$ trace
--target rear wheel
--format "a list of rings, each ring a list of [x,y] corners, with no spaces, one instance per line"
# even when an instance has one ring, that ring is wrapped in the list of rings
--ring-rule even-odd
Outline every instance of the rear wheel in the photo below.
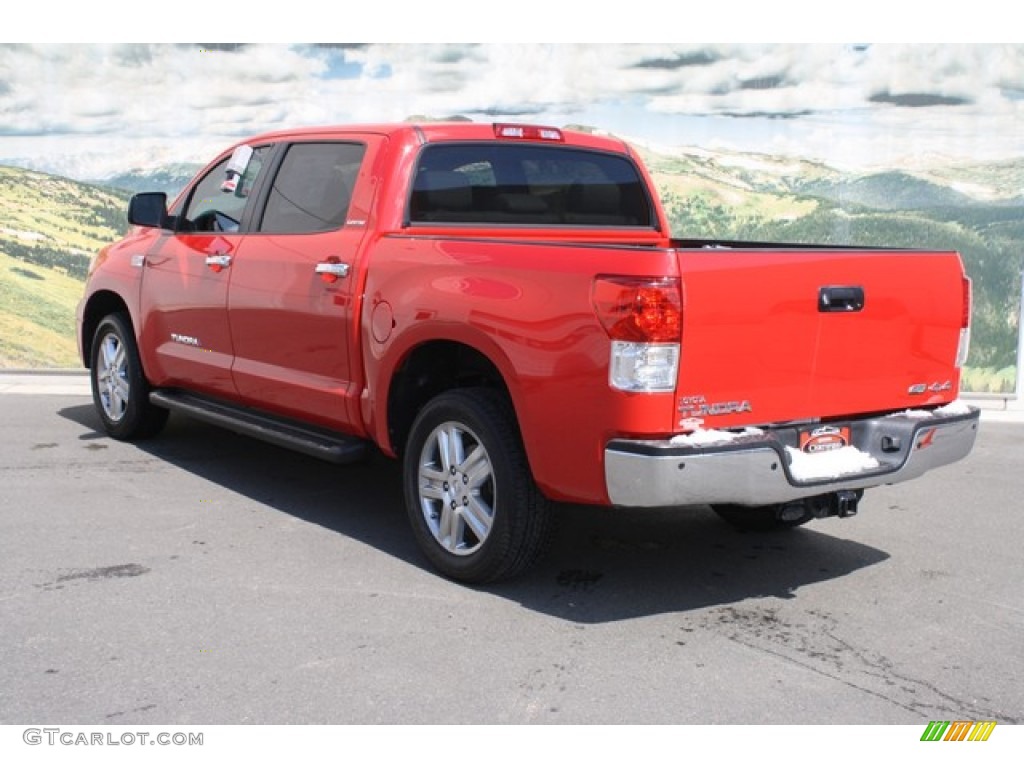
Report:
[[[90,375],[94,402],[105,430],[111,436],[120,440],[139,439],[155,435],[165,424],[168,412],[149,403],[149,385],[144,377],[136,343],[129,319],[123,312],[106,316],[99,324],[92,340]]]
[[[525,570],[540,558],[550,540],[552,521],[549,505],[536,486],[531,475],[511,406],[503,394],[487,389],[463,389],[443,393],[427,403],[414,422],[404,452],[404,478],[407,509],[417,542],[434,567],[447,577],[464,582],[483,583],[509,578]]]

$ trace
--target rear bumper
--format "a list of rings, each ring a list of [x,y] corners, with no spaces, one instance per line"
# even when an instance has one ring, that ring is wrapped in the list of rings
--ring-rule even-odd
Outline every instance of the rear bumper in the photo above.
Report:
[[[980,411],[971,407],[967,413],[952,415],[934,415],[921,412],[902,413],[848,422],[852,445],[878,462],[878,466],[821,477],[795,474],[789,449],[796,450],[798,430],[794,428],[766,429],[762,434],[741,436],[702,446],[676,444],[667,440],[613,440],[605,449],[605,474],[608,497],[614,506],[663,507],[724,503],[757,506],[782,502],[844,490],[856,490],[913,479],[932,469],[955,462],[969,454],[976,439]]]

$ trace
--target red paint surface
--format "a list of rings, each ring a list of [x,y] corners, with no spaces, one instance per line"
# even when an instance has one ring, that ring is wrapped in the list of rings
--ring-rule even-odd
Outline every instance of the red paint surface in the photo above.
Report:
[[[79,318],[92,297],[106,291],[123,297],[137,329],[146,373],[155,386],[184,386],[348,433],[371,436],[389,453],[387,400],[393,374],[419,345],[440,339],[468,345],[489,359],[502,375],[512,397],[532,470],[542,489],[553,498],[606,503],[602,461],[606,442],[617,437],[665,437],[680,432],[680,403],[750,404],[704,417],[704,426],[718,428],[851,415],[953,401],[960,373],[952,366],[963,313],[962,264],[955,253],[812,250],[675,249],[659,206],[657,229],[405,225],[405,204],[422,141],[495,141],[492,125],[459,124],[312,129],[263,135],[249,143],[340,140],[364,142],[367,150],[344,227],[312,235],[182,235],[140,228],[102,254],[88,284]],[[681,365],[676,392],[629,395],[608,386],[609,334],[595,312],[592,289],[598,276],[667,278],[681,290]],[[857,313],[819,313],[819,288],[834,285],[863,286],[866,306]],[[566,142],[607,152],[630,151],[615,139],[565,132]],[[328,283],[313,272],[317,263],[334,260],[350,264],[349,276]],[[217,273],[203,263],[207,254],[230,253],[233,264]],[[911,396],[910,386],[948,382],[951,389]],[[374,333],[373,308],[383,302],[390,306]],[[132,254],[146,254],[145,269],[128,267]],[[200,347],[174,342],[171,333],[199,339]]]

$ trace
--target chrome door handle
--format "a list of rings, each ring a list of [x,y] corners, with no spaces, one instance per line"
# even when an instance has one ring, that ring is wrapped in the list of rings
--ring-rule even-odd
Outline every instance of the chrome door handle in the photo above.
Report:
[[[231,264],[232,258],[230,255],[220,254],[216,255],[207,256],[204,263],[208,266],[220,269],[226,268]]]
[[[334,262],[322,262],[315,265],[315,273],[322,275],[331,275],[335,277],[347,277],[350,270],[350,265],[346,263]]]

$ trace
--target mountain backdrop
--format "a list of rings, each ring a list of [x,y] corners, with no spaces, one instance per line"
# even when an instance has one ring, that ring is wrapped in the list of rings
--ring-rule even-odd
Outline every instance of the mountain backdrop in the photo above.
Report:
[[[80,297],[90,258],[104,245],[117,238],[126,229],[125,210],[129,194],[123,191],[84,184],[60,177],[22,169],[0,166],[0,368],[40,368],[77,366],[74,309]]]
[[[1024,263],[1024,161],[967,165],[936,161],[930,169],[851,174],[823,164],[776,156],[731,152],[710,152],[694,148],[649,149],[639,148],[653,175],[676,237],[815,243],[837,243],[959,250],[972,279],[975,296],[971,355],[964,388],[973,391],[1013,391],[1022,268]],[[126,172],[90,183],[0,165],[0,368],[77,366],[74,313],[91,256],[126,230],[125,209],[130,192],[155,189],[175,195],[198,169],[192,164]]]

